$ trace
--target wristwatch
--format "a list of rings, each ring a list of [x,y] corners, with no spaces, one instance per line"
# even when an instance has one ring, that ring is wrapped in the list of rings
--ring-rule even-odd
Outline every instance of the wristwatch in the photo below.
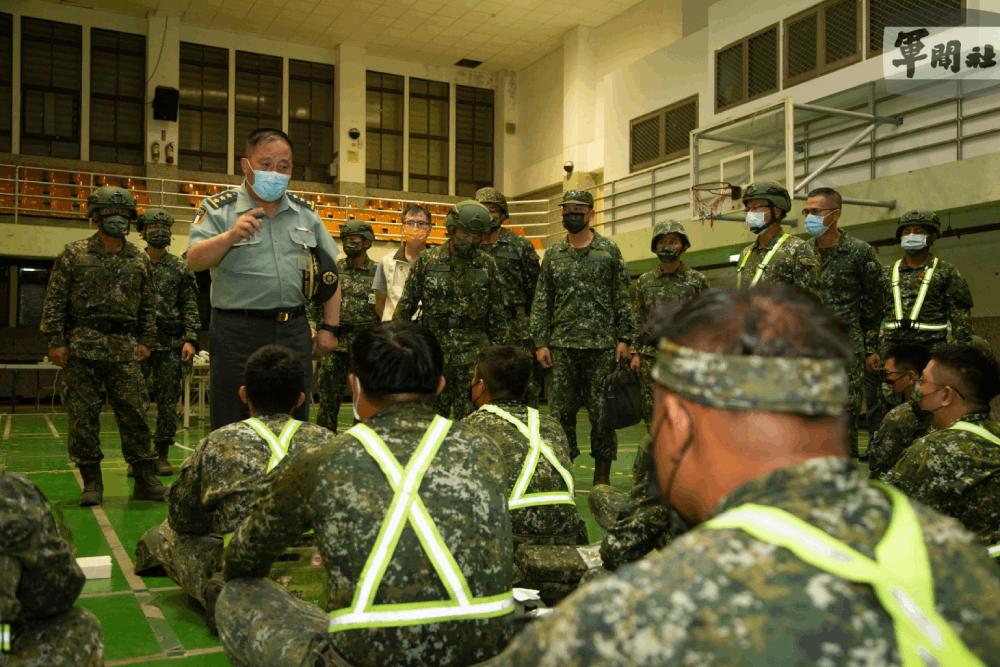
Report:
[[[319,328],[323,330],[327,331],[331,333],[335,336],[339,336],[341,328],[340,325],[333,325],[326,323],[322,323]]]

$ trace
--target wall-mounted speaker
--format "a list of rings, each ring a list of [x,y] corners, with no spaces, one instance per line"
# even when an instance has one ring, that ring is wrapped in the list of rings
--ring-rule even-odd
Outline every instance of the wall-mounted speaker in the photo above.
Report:
[[[153,118],[157,120],[177,121],[178,113],[179,91],[177,89],[163,86],[156,86],[153,102]]]

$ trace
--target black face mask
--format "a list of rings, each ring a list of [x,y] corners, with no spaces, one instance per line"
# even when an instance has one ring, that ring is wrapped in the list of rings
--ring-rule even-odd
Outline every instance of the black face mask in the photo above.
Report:
[[[569,233],[574,234],[583,230],[586,225],[585,214],[577,212],[575,213],[564,213],[562,216],[562,222],[564,227]]]
[[[660,261],[666,263],[672,262],[678,259],[681,254],[681,250],[675,247],[665,247],[656,251],[656,254]]]
[[[171,233],[166,230],[156,230],[154,231],[150,231],[147,235],[147,241],[151,247],[158,249],[164,248],[170,245],[171,241]]]
[[[99,218],[98,223],[99,229],[107,235],[116,238],[123,238],[127,235],[130,225],[130,219],[122,215],[110,215]]]
[[[346,255],[350,258],[355,258],[363,254],[366,250],[362,244],[344,244],[344,250]]]

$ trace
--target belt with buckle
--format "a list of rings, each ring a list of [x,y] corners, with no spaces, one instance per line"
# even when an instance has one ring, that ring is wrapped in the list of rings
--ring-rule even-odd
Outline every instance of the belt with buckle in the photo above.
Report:
[[[286,309],[266,309],[262,310],[246,309],[222,309],[218,308],[214,309],[216,312],[254,318],[269,319],[279,323],[287,322],[304,315],[306,309],[302,306]]]

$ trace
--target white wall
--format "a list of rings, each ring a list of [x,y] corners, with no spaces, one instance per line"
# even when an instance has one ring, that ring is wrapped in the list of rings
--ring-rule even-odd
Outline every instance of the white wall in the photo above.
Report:
[[[563,58],[561,48],[544,56],[528,67],[518,72],[515,77],[514,112],[517,133],[508,141],[509,151],[505,157],[504,192],[515,195],[536,190],[559,181],[562,172],[563,136]]]

